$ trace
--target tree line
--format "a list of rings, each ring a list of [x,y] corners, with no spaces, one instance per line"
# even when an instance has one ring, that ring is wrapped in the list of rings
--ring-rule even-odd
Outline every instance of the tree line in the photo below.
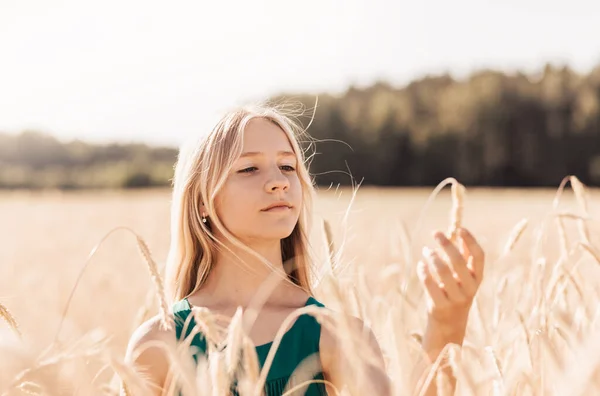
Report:
[[[579,74],[568,68],[548,65],[536,75],[481,70],[460,81],[448,75],[427,76],[401,87],[382,82],[363,88],[351,87],[342,94],[282,94],[270,99],[276,103],[300,103],[305,111],[296,118],[304,126],[312,139],[304,139],[303,144],[312,155],[310,169],[318,185],[347,184],[360,180],[365,185],[398,186],[431,186],[451,175],[467,185],[493,186],[556,186],[565,175],[575,174],[587,185],[600,185],[600,65],[586,74]],[[24,132],[19,135],[0,134],[0,188],[121,188],[169,185],[177,152],[176,148],[129,144],[94,145],[79,141],[64,143],[39,132]]]
[[[574,174],[587,184],[600,186],[600,66],[585,75],[580,75],[566,67],[553,67],[549,65],[537,75],[513,74],[484,70],[458,81],[447,75],[426,77],[399,89],[383,82],[364,89],[351,88],[341,96],[319,95],[316,112],[308,131],[317,141],[312,168],[321,184],[349,184],[349,176],[343,172],[350,170],[354,178],[367,184],[398,186],[435,185],[444,178],[452,176],[469,185],[490,186],[556,186],[567,174]],[[296,96],[309,113],[301,118],[303,124],[308,124],[315,101],[315,96]],[[289,95],[284,95],[278,99],[283,100]]]
[[[0,189],[88,189],[154,187],[169,185],[173,172],[173,167],[177,154],[177,149],[169,147],[153,147],[143,144],[91,144],[77,140],[64,143],[49,135],[34,131],[25,131],[17,135],[0,134]]]

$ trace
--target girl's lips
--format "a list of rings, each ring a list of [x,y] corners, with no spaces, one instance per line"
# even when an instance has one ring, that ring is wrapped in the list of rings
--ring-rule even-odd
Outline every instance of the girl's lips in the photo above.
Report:
[[[288,206],[276,206],[265,210],[263,211],[268,212],[278,212],[290,210],[292,209]]]
[[[280,209],[285,208],[289,209],[290,208],[293,206],[287,201],[283,200],[279,200],[279,201],[272,202],[272,203],[263,209],[261,210],[264,211],[269,211],[273,209],[280,208]]]

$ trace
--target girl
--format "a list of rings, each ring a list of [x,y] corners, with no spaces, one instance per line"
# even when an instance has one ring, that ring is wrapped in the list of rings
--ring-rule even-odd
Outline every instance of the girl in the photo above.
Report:
[[[174,347],[195,323],[189,318],[193,307],[203,307],[215,314],[231,318],[239,307],[245,309],[270,276],[278,276],[282,279],[267,297],[248,335],[255,347],[260,365],[264,363],[274,337],[285,318],[299,308],[312,305],[323,307],[312,295],[311,286],[312,264],[309,258],[308,229],[314,190],[297,137],[300,129],[273,107],[240,108],[225,115],[210,133],[200,139],[191,147],[180,151],[174,179],[171,226],[171,242],[166,271],[167,288],[173,304],[174,329],[161,327],[158,316],[141,325],[131,337],[127,357],[146,376],[159,396],[170,386],[169,361],[163,348],[143,346],[161,342]],[[485,254],[468,230],[460,229],[459,234],[462,243],[461,250],[439,232],[435,234],[436,243],[445,254],[426,248],[417,272],[426,292],[428,303],[428,321],[422,342],[425,353],[433,362],[447,343],[462,344],[471,304],[481,281]],[[338,336],[317,322],[311,315],[306,314],[299,317],[286,331],[267,377],[265,392],[267,396],[281,395],[295,368],[308,356],[317,356],[318,371],[314,378],[325,380],[340,390],[352,381],[350,366],[357,363],[342,353]],[[365,344],[377,357],[363,367],[365,392],[375,395],[391,395],[391,384],[385,370],[382,354],[373,333],[369,331]],[[325,395],[328,389],[321,380],[294,394]],[[206,353],[206,338],[197,336],[191,344],[197,354]],[[350,330],[363,334],[363,322],[350,317]],[[432,384],[428,389],[431,394],[437,393]]]

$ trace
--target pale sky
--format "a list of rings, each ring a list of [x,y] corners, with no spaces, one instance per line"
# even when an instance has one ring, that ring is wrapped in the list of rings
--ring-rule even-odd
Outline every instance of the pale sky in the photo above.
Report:
[[[191,1],[107,0],[92,2],[80,0],[0,0],[0,131],[15,133],[27,128],[48,132],[64,140],[76,138],[92,141],[144,141],[149,143],[177,145],[190,136],[208,130],[218,112],[232,105],[286,91],[300,93],[341,92],[351,84],[363,86],[382,78],[398,86],[427,73],[449,71],[458,77],[485,66],[505,70],[537,71],[547,62],[566,64],[584,73],[600,62],[600,0],[385,0],[301,0]]]

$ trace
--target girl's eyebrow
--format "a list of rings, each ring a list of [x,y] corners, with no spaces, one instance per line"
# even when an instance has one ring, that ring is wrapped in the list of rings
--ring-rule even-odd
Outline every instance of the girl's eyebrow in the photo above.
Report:
[[[245,152],[240,155],[240,158],[256,156],[262,156],[266,155],[262,152],[258,152],[254,151],[255,152]],[[295,153],[294,153],[290,151],[280,151],[276,154],[279,156],[289,156],[296,157]]]

